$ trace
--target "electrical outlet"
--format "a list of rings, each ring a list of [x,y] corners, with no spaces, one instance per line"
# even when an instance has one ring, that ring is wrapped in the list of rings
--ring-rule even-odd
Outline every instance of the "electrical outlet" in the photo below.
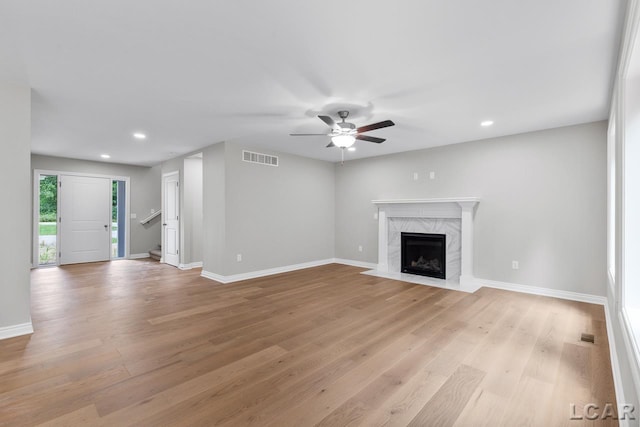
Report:
[[[237,262],[241,262],[242,260],[242,254],[237,254]]]
[[[130,216],[131,219],[135,219],[137,218],[137,214],[135,213],[131,213]]]
[[[358,251],[361,252],[363,252],[363,246],[361,245],[358,246]]]
[[[378,212],[376,212],[373,214],[373,217],[376,221],[378,218]]]
[[[431,171],[430,173],[429,171],[429,177],[431,180],[435,179],[435,171]]]
[[[512,263],[512,269],[517,270],[519,269],[519,261],[513,260]]]
[[[416,181],[418,180],[419,176],[417,172],[414,172],[413,175],[413,180]]]

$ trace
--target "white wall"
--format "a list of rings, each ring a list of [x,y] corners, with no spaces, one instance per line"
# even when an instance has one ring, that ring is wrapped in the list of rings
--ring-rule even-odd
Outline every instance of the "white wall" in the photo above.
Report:
[[[31,233],[31,178],[29,173],[30,167],[30,128],[31,124],[30,109],[30,91],[28,87],[0,84],[0,144],[2,151],[0,158],[0,172],[5,184],[2,191],[2,200],[3,206],[0,210],[0,223],[3,224],[2,241],[0,248],[0,338],[25,333],[25,328],[9,330],[4,328],[30,323],[30,271],[31,243],[28,237]]]
[[[202,246],[203,242],[202,238],[203,216],[203,162],[202,158],[188,158],[184,160],[184,185],[181,186],[184,193],[184,211],[183,215],[184,223],[184,246],[185,258],[184,263],[193,263],[202,262]]]
[[[116,164],[105,162],[99,162],[38,155],[31,155],[31,170],[40,169],[57,171],[107,175],[112,176],[130,176],[130,212],[137,215],[137,219],[130,219],[131,235],[130,254],[141,254],[146,253],[151,249],[155,249],[160,242],[160,231],[161,225],[160,218],[156,217],[151,223],[144,225],[140,224],[140,220],[150,215],[151,208],[157,210],[161,208],[160,199],[160,166],[147,167]]]
[[[375,263],[377,259],[377,220],[372,216],[376,210],[370,201],[376,199],[481,197],[475,216],[474,269],[476,278],[597,295],[606,295],[606,122],[599,122],[511,136],[347,162],[336,166],[336,257]],[[512,260],[519,260],[520,270],[511,269]],[[427,179],[429,171],[435,171],[436,180]],[[419,173],[419,181],[413,181],[413,172]],[[363,252],[358,252],[358,244],[363,246]]]

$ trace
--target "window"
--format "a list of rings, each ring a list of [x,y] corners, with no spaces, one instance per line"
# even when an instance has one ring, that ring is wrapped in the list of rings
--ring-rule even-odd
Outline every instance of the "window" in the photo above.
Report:
[[[126,201],[125,192],[126,190],[125,181],[113,180],[112,183],[112,213],[111,236],[111,241],[112,245],[111,250],[111,258],[123,258],[126,256],[125,245],[126,214],[125,205]]]
[[[616,227],[615,229],[616,220],[615,216],[616,212],[616,189],[615,146],[616,142],[615,115],[612,115],[608,132],[607,155],[607,184],[608,188],[607,195],[607,252],[608,256],[607,263],[608,271],[611,278],[611,285],[615,284],[615,275],[616,251],[615,247],[616,241]],[[612,286],[612,292],[615,293],[615,286]]]
[[[49,175],[39,174],[39,198],[38,223],[37,227],[38,233],[38,266],[44,266],[57,265],[58,259],[57,255],[58,253],[57,245],[58,235],[58,201],[58,177],[55,175]]]

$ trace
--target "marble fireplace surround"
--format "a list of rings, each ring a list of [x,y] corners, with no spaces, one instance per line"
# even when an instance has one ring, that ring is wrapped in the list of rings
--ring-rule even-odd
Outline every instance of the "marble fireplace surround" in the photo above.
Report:
[[[473,270],[473,256],[474,214],[476,206],[481,200],[477,197],[462,197],[460,198],[416,199],[375,200],[371,202],[378,207],[378,262],[376,272],[384,276],[396,274],[403,277],[413,276],[420,280],[425,280],[417,276],[394,271],[396,266],[389,263],[390,239],[390,229],[397,231],[397,219],[430,219],[434,220],[451,219],[460,219],[460,238],[459,281],[457,277],[447,278],[447,281],[430,278],[425,284],[433,284],[448,287],[452,287],[450,283],[455,283],[454,287],[471,290],[476,288]],[[433,221],[431,226],[437,226],[436,224],[443,221]],[[390,249],[395,252],[396,247]],[[428,232],[427,230],[421,231],[416,232]],[[449,261],[446,266],[449,268]],[[450,257],[449,252],[446,257]]]

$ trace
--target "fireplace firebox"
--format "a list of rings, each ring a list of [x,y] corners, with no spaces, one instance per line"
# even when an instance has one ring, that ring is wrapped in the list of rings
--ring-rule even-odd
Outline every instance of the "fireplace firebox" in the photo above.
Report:
[[[446,279],[446,235],[441,234],[411,233],[401,232],[401,272],[422,275],[442,279]]]

